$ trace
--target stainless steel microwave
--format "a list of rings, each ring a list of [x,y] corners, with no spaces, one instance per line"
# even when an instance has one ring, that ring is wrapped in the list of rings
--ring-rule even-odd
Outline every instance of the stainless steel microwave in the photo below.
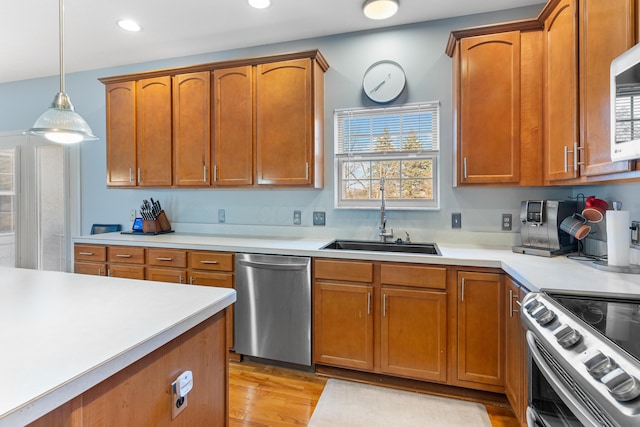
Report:
[[[635,159],[640,158],[640,45],[636,45],[613,60],[610,67],[610,86],[611,106],[610,110],[611,136],[611,159],[614,161]]]

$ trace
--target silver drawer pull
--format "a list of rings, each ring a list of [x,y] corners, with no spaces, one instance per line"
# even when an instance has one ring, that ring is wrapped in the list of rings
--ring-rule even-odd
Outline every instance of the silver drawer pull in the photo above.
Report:
[[[91,252],[79,252],[79,255],[88,256],[92,256],[95,254]]]
[[[170,257],[157,257],[156,260],[159,261],[172,261],[172,258]]]
[[[123,258],[131,258],[131,255],[129,254],[116,254],[116,257]]]
[[[212,260],[201,260],[200,263],[203,264],[218,264],[218,261]]]

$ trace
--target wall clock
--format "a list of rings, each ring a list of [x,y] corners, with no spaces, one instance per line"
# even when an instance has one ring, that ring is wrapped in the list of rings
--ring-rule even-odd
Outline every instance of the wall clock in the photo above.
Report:
[[[363,82],[363,88],[364,92],[368,98],[377,103],[387,103],[396,99],[403,92],[406,82],[406,77],[403,69],[398,63],[388,60],[384,60],[373,63],[364,73]]]

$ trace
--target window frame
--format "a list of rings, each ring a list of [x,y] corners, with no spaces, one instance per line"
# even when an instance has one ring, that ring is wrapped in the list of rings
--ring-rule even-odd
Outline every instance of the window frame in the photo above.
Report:
[[[352,209],[371,210],[380,208],[380,198],[370,199],[347,199],[343,197],[345,179],[343,175],[343,165],[350,161],[394,161],[431,160],[432,199],[409,199],[385,198],[385,208],[389,210],[440,210],[440,101],[432,101],[389,107],[370,107],[339,109],[334,110],[334,148],[333,152],[334,172],[334,209]],[[367,117],[366,111],[371,111],[369,117],[382,116],[386,114],[409,113],[422,106],[426,106],[430,109],[435,109],[436,115],[434,129],[431,133],[434,138],[433,142],[432,150],[376,152],[346,153],[340,151],[343,145],[340,133],[340,123],[351,111],[362,117]],[[370,177],[365,179],[373,181],[374,178]]]

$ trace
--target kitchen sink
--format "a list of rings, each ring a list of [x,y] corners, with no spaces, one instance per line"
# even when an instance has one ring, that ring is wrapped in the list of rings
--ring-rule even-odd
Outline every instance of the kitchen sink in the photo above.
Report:
[[[439,249],[435,243],[409,243],[391,242],[385,243],[377,241],[340,240],[335,240],[320,249],[368,251],[389,252],[412,253],[441,256]]]

